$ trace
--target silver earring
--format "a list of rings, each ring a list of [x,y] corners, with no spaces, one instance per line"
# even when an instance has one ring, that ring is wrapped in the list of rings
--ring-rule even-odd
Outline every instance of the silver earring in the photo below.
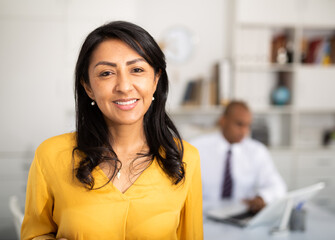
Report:
[[[156,100],[154,99],[156,98],[152,97],[152,101]]]
[[[95,101],[93,100],[91,103],[92,107],[93,106],[95,105]]]

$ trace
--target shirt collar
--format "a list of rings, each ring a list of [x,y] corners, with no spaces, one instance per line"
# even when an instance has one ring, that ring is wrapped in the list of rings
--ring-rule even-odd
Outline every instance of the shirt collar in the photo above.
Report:
[[[222,141],[220,141],[222,145],[220,146],[223,147],[226,149],[229,149],[230,146],[232,152],[233,151],[234,151],[241,148],[243,144],[247,141],[248,136],[247,136],[240,141],[241,142],[231,144],[231,142],[230,144],[221,132],[220,133],[220,139],[221,137]]]

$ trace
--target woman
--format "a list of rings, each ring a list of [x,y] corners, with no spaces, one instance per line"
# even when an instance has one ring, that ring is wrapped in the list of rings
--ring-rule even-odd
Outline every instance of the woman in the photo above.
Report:
[[[76,119],[77,129],[76,133],[65,134],[48,139],[38,147],[29,173],[25,214],[21,234],[23,239],[52,239],[65,238],[70,240],[81,239],[202,239],[202,200],[199,156],[197,150],[187,143],[182,141],[177,130],[165,111],[168,88],[168,80],[164,55],[152,37],[143,29],[131,23],[118,21],[101,26],[88,35],[81,49],[76,66],[75,90],[76,96]]]

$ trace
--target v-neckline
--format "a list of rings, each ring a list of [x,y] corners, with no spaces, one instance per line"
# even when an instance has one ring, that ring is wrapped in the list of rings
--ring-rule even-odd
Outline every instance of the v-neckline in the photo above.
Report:
[[[143,177],[144,178],[148,173],[146,172],[149,172],[152,167],[153,164],[155,164],[155,158],[154,158],[147,168],[145,168],[131,185],[123,192],[118,189],[113,183],[112,181],[108,182],[105,186],[111,187],[113,189],[119,193],[122,197],[126,197],[128,196],[130,191],[135,187],[132,187],[136,184],[137,184],[141,183]],[[99,165],[96,167],[98,173],[104,178],[105,182],[105,183],[110,180],[109,179],[105,173]]]

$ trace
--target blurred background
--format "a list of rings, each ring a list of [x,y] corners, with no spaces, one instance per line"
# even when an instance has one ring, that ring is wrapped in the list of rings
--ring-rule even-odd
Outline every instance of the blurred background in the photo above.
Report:
[[[74,68],[79,49],[86,35],[100,25],[113,20],[127,20],[142,26],[155,38],[166,54],[170,81],[170,89],[167,109],[186,140],[215,129],[217,119],[226,103],[231,99],[245,100],[250,106],[254,114],[252,136],[267,145],[270,149],[276,165],[291,190],[321,181],[326,182],[326,188],[313,201],[335,213],[335,13],[335,0],[168,0],[6,0],[0,0],[0,70],[1,74],[0,101],[1,116],[0,135],[0,239],[16,239],[15,231],[11,213],[8,206],[10,196],[16,195],[23,209],[27,175],[36,147],[46,138],[74,130],[74,103],[73,90]]]

